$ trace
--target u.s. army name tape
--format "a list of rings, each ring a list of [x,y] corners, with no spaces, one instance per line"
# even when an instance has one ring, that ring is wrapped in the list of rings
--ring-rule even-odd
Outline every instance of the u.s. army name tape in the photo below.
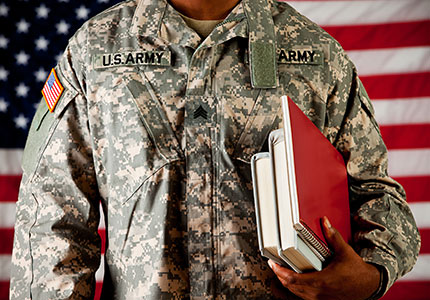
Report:
[[[283,48],[277,50],[278,59],[278,63],[283,64],[304,64],[319,65],[323,63],[323,52],[319,50],[307,49],[281,49]]]
[[[95,69],[99,69],[112,67],[125,66],[142,65],[146,65],[169,66],[171,63],[171,52],[166,50],[161,51],[143,51],[127,52],[111,53],[95,55],[93,58],[93,65]]]

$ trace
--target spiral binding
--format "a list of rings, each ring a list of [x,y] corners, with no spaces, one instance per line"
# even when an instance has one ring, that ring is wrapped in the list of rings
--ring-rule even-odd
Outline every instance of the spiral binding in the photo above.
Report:
[[[324,260],[330,257],[331,255],[331,251],[324,247],[305,226],[300,228],[296,228],[297,232],[302,236],[304,241],[309,245],[310,243],[311,249],[312,250],[316,250],[313,252],[318,256],[319,255],[315,253],[315,251],[318,251],[320,255],[324,257]]]
[[[326,258],[319,252],[318,251],[303,235],[299,233],[299,235],[304,243],[308,246],[311,251],[316,255],[321,262],[325,262]]]

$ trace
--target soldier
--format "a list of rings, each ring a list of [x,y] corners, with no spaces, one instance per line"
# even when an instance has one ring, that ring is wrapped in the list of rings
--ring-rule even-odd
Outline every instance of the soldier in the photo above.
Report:
[[[100,263],[101,242],[97,230],[100,220],[99,203],[104,213],[107,243],[104,258],[103,299],[246,299],[301,298],[360,299],[381,297],[396,279],[411,269],[417,257],[420,241],[415,222],[407,205],[402,187],[387,176],[387,152],[373,116],[373,108],[352,64],[337,42],[321,29],[285,3],[268,0],[225,0],[221,1],[181,0],[130,0],[119,4],[91,19],[72,37],[60,62],[52,71],[43,90],[44,97],[33,120],[23,159],[23,177],[17,208],[11,284],[11,299],[90,299],[94,296],[95,273]],[[271,269],[258,252],[250,169],[250,157],[263,149],[269,132],[281,126],[280,97],[289,95],[343,156],[348,170],[353,241],[351,246],[345,243],[326,219],[324,229],[335,254],[333,261],[321,272],[298,274],[271,263]],[[277,276],[284,287],[276,288]]]

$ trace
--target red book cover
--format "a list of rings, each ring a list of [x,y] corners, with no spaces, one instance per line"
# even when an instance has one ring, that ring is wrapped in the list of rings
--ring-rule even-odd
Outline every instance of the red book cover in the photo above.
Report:
[[[325,241],[321,226],[321,218],[326,215],[331,222],[332,226],[336,228],[347,242],[351,242],[350,210],[349,207],[348,184],[346,168],[342,155],[337,150],[308,118],[294,102],[288,96],[288,105],[290,118],[295,175],[296,187],[297,195],[292,197],[293,203],[296,196],[297,201],[296,214],[298,208],[298,215],[294,216],[294,203],[293,206],[293,223],[299,222],[305,227],[310,228],[313,232],[320,240]],[[287,153],[288,151],[288,138],[285,137]],[[288,132],[286,130],[283,134],[287,137]],[[286,110],[284,107],[284,115]]]

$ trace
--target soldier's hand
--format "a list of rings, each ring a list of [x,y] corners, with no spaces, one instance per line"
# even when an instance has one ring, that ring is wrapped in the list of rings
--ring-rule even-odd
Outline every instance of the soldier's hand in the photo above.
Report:
[[[319,272],[315,272],[299,274],[287,268],[281,266],[272,261],[268,261],[270,266],[284,287],[288,289],[296,295],[304,299],[365,299],[372,295],[379,288],[380,276],[380,271],[374,266],[364,262],[360,256],[345,242],[340,234],[335,228],[331,226],[327,218],[323,218],[323,228],[326,239],[329,244],[334,251],[334,256],[329,265]],[[278,291],[273,291],[280,296]]]

